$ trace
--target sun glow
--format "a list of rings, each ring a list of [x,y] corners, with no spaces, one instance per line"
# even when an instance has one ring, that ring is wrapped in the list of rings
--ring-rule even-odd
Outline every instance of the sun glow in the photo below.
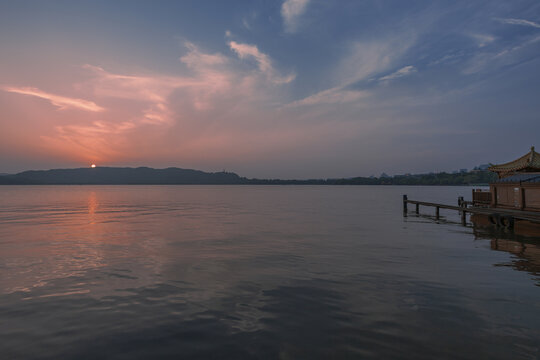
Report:
[[[93,164],[92,163],[91,168],[95,168],[96,166],[97,165]]]

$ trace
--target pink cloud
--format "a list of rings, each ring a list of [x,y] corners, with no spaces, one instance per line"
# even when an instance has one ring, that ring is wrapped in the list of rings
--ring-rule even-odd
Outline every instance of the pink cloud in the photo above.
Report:
[[[211,54],[203,53],[197,46],[190,42],[185,42],[184,46],[190,51],[179,59],[189,67],[197,69],[216,66],[221,65],[228,63],[228,59],[223,55],[219,53]]]
[[[71,108],[88,111],[95,112],[100,112],[105,110],[104,108],[99,106],[93,102],[81,99],[75,98],[66,97],[45,92],[36,88],[30,87],[3,87],[3,90],[8,92],[15,93],[32,96],[48,100],[55,106],[62,110]]]
[[[269,56],[263,53],[258,50],[257,46],[254,45],[238,43],[232,40],[229,44],[230,48],[241,58],[239,59],[253,58],[257,62],[259,70],[266,75],[269,80],[277,84],[284,84],[289,83],[295,79],[296,75],[292,74],[286,76],[282,76],[277,73],[272,64],[272,62]]]

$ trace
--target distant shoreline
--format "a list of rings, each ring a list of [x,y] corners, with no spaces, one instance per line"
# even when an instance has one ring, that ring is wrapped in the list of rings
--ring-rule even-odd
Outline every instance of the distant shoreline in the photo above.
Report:
[[[300,185],[322,185],[326,186],[337,185],[402,185],[465,186],[485,186],[496,180],[496,175],[486,171],[476,171],[456,173],[440,173],[404,175],[378,177],[364,177],[342,178],[295,180],[271,179],[250,179],[231,172],[220,172],[210,173],[197,170],[176,168],[154,169],[145,167],[131,168],[97,167],[99,168],[59,169],[34,171],[27,171],[12,175],[0,175],[0,185]]]

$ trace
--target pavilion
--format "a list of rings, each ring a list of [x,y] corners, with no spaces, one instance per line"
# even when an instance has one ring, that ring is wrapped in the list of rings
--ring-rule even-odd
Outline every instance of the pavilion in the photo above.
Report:
[[[528,211],[540,211],[540,155],[532,146],[530,152],[515,160],[504,164],[490,166],[487,170],[497,173],[499,180],[490,184],[491,201],[490,207],[516,209]]]

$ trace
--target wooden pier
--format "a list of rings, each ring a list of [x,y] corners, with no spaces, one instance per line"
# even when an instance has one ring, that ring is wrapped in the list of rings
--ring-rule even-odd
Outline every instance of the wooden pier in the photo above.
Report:
[[[467,213],[471,214],[471,222],[480,227],[493,225],[500,229],[511,230],[515,233],[523,232],[524,236],[533,236],[540,239],[540,154],[535,151],[534,147],[531,147],[530,152],[515,160],[504,164],[490,166],[487,170],[497,173],[498,180],[489,184],[489,191],[481,189],[472,189],[472,201],[465,201],[462,196],[458,198],[457,206],[423,201],[409,200],[407,195],[403,195],[403,212],[406,217],[409,203],[415,205],[415,211],[418,215],[420,206],[435,207],[435,218],[440,220],[440,209],[459,211],[462,225],[467,225]]]
[[[461,218],[461,222],[464,227],[467,223],[466,217],[466,213],[473,214],[485,215],[493,225],[509,228],[513,228],[515,220],[525,220],[536,224],[540,224],[540,213],[537,212],[497,208],[492,208],[469,206],[473,203],[465,200],[464,202],[463,197],[458,197],[458,206],[436,203],[412,200],[408,199],[407,195],[403,195],[403,211],[406,215],[408,211],[408,204],[412,204],[415,205],[415,213],[419,214],[420,210],[420,206],[431,207],[435,207],[435,217],[438,221],[440,217],[440,209],[445,209],[459,211]]]

